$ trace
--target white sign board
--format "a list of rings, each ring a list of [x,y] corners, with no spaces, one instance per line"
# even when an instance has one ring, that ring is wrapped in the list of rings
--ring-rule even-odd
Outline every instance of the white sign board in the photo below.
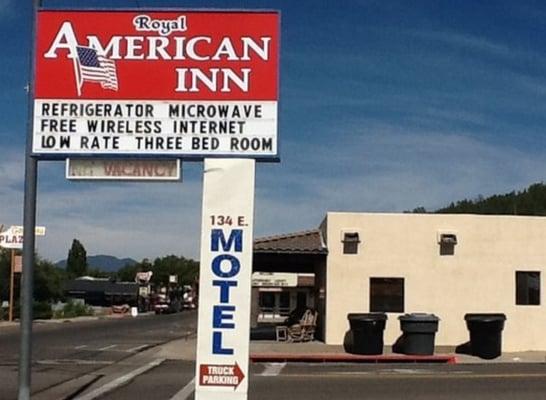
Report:
[[[200,289],[196,373],[195,400],[242,400],[247,398],[248,386],[249,335],[253,238],[254,187],[255,160],[234,160],[206,159],[204,166],[203,208],[200,265]]]
[[[0,232],[0,247],[11,249],[19,249],[19,250],[23,248],[23,226],[11,226],[9,229],[3,232]],[[45,234],[46,228],[38,225],[35,229],[35,234],[39,236],[44,236]]]
[[[180,160],[159,160],[137,159],[104,159],[67,159],[66,164],[66,178],[76,180],[132,180],[165,181],[176,181],[180,179]]]
[[[297,287],[298,281],[298,273],[273,273],[255,272],[252,276],[252,286],[257,287]]]

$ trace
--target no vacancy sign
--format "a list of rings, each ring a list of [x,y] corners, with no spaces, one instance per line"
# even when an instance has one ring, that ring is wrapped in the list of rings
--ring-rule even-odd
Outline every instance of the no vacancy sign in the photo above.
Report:
[[[277,158],[277,120],[279,37],[279,14],[275,12],[160,11],[61,11],[43,10],[38,12],[33,133],[33,155],[43,158],[64,158],[68,156],[107,155],[139,155],[199,158],[214,156],[265,159]]]

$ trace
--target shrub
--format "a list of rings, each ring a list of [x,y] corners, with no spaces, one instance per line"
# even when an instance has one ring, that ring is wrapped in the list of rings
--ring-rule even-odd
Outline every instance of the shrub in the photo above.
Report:
[[[53,312],[50,304],[46,301],[33,301],[33,319],[51,319],[53,316]],[[17,302],[14,303],[13,316],[14,319],[20,319],[20,304]],[[7,309],[5,312],[7,316]]]
[[[61,310],[55,312],[55,318],[72,318],[82,316],[90,316],[94,314],[93,308],[89,306],[78,302],[68,301]]]
[[[48,302],[43,301],[41,302],[34,302],[33,307],[33,315],[34,319],[50,319],[54,316],[52,311],[51,306]]]

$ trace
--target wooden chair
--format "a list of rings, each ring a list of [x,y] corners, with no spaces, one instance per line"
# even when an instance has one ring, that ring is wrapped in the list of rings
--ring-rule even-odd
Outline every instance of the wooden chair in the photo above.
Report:
[[[317,323],[318,312],[313,310],[308,309],[305,312],[299,322],[299,323],[289,326],[278,326],[276,329],[276,335],[277,341],[300,342],[313,341]]]

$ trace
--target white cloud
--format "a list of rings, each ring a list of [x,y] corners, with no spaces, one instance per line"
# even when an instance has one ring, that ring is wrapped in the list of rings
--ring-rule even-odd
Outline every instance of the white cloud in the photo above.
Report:
[[[0,204],[2,205],[0,209],[0,225],[20,225],[22,221],[23,184],[24,170],[24,155],[23,150],[6,147],[2,149],[0,167]]]
[[[354,137],[337,143],[309,144],[305,147],[306,161],[284,160],[290,164],[290,172],[281,175],[271,171],[264,178],[270,190],[261,194],[257,202],[261,220],[257,222],[259,233],[272,233],[317,227],[327,211],[368,211],[399,212],[421,206],[433,210],[465,198],[502,193],[521,188],[542,180],[546,162],[542,156],[478,140],[467,135],[441,132],[426,132],[406,131],[384,126],[367,128],[363,127],[354,127]],[[276,195],[273,188],[296,187],[299,192],[296,200],[291,196]]]
[[[110,254],[122,257],[151,258],[168,254],[175,254],[197,258],[199,251],[199,239],[201,186],[199,181],[192,180],[182,183],[71,183],[62,184],[61,190],[48,190],[39,194],[38,215],[41,223],[47,226],[48,234],[39,242],[40,253],[53,260],[65,258],[73,237],[78,238],[85,246],[88,254]]]
[[[486,142],[461,133],[404,129],[392,125],[361,120],[349,122],[332,129],[329,136],[321,135],[322,141],[303,144],[288,140],[283,141],[283,159],[281,164],[259,164],[256,185],[255,235],[260,236],[317,227],[327,211],[371,211],[398,212],[419,206],[434,209],[464,198],[508,192],[541,180],[546,164],[543,155]],[[108,254],[139,259],[175,254],[199,258],[202,164],[188,163],[185,182],[177,184],[66,183],[62,175],[62,163],[40,163],[37,224],[47,226],[47,236],[37,239],[38,253],[53,261],[65,258],[73,238],[78,238],[90,254]],[[20,149],[4,151],[0,169],[0,201],[4,206],[0,212],[0,224],[21,224],[22,206],[23,157]],[[336,135],[340,132],[350,132],[350,135]]]

